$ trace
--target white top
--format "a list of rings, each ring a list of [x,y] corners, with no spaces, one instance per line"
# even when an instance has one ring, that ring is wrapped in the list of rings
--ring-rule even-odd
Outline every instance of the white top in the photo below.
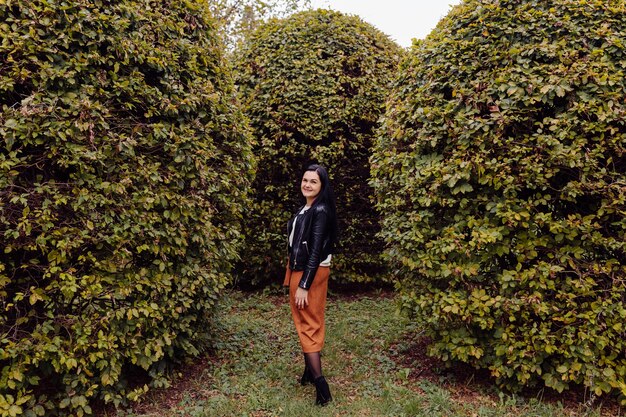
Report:
[[[310,207],[311,206],[304,206],[303,208],[296,216],[293,223],[291,232],[289,236],[289,245],[293,247],[293,240],[296,227],[296,224],[298,220],[298,216],[299,216],[305,213]],[[324,267],[328,267],[332,264],[331,263],[332,254],[329,254],[327,258],[318,265]]]

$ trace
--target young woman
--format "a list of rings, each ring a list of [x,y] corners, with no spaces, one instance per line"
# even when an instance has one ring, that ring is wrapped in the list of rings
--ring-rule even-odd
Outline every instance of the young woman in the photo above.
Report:
[[[289,259],[284,284],[289,287],[291,311],[304,356],[305,367],[300,384],[314,383],[316,388],[316,404],[325,405],[332,399],[327,381],[322,374],[321,361],[321,351],[324,344],[325,330],[324,315],[331,258],[334,244],[337,238],[337,226],[334,196],[326,169],[318,164],[308,166],[303,175],[301,183],[301,191],[306,200],[305,204],[288,223],[288,245]]]

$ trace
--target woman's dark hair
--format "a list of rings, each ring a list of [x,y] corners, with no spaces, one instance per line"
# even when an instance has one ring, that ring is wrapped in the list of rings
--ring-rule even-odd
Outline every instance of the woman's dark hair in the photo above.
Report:
[[[328,218],[329,236],[332,243],[337,243],[338,239],[338,226],[337,222],[335,198],[327,170],[322,166],[318,164],[312,164],[307,167],[304,172],[313,171],[317,173],[321,182],[321,189],[311,208],[313,208],[319,204],[324,204],[328,211]]]

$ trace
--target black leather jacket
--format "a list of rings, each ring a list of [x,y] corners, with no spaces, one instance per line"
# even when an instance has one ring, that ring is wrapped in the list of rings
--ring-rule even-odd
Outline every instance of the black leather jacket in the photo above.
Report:
[[[299,287],[308,290],[311,286],[320,263],[328,257],[332,252],[332,247],[333,243],[329,235],[328,219],[329,215],[326,205],[322,204],[314,205],[314,206],[298,217],[298,221],[296,223],[292,245],[288,246],[289,258],[289,265],[292,271],[304,271],[301,279],[299,283]],[[296,215],[288,222],[288,236],[290,236]],[[301,211],[303,207],[300,207],[295,215]]]

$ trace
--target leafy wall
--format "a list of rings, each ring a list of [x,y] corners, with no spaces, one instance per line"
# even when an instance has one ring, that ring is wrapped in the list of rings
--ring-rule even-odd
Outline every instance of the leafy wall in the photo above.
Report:
[[[212,310],[221,289],[229,282],[229,272],[241,242],[240,224],[254,165],[242,116],[235,104],[231,77],[222,58],[222,47],[204,3],[129,1],[114,2],[75,2],[17,1],[0,3],[0,246],[0,411],[3,415],[88,414],[93,399],[116,403],[139,396],[150,385],[161,385],[165,360],[198,353],[212,336]],[[125,376],[146,374],[140,386]]]
[[[461,361],[489,369],[501,385],[510,388],[541,383],[561,391],[573,384],[583,384],[599,395],[614,389],[626,395],[625,319],[626,241],[626,8],[625,1],[509,1],[467,0],[453,10],[427,39],[415,45],[401,67],[371,164],[378,208],[384,215],[382,234],[390,246],[388,254],[399,270],[404,307],[425,325],[433,341],[431,352],[444,360]]]
[[[346,282],[380,280],[385,267],[381,259],[382,242],[375,234],[381,229],[371,201],[372,189],[368,184],[369,172],[368,160],[378,120],[384,111],[384,102],[402,50],[385,35],[358,18],[327,10],[317,10],[298,13],[282,20],[275,19],[260,27],[237,54],[236,81],[245,110],[250,119],[255,140],[254,151],[258,159],[258,174],[254,183],[254,202],[248,213],[245,263],[241,269],[242,279],[255,283],[279,282],[286,262],[286,223],[303,201],[299,188],[302,171],[312,161],[320,162],[328,168],[337,198],[341,245],[333,261],[333,277]]]

